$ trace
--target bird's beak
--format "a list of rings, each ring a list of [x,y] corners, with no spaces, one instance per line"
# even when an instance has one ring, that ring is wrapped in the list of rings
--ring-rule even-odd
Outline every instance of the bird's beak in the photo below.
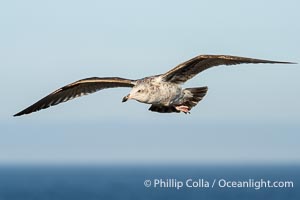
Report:
[[[129,94],[123,98],[122,101],[122,102],[126,102],[129,98],[130,100],[130,94]]]

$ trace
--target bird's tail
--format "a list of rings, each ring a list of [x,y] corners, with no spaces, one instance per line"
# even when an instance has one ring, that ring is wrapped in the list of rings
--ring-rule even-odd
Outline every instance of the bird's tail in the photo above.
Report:
[[[204,86],[206,87],[190,88],[189,88],[184,89],[188,91],[193,95],[190,97],[186,97],[182,105],[187,106],[191,109],[193,107],[197,105],[199,101],[201,101],[206,94],[208,90],[208,87]]]

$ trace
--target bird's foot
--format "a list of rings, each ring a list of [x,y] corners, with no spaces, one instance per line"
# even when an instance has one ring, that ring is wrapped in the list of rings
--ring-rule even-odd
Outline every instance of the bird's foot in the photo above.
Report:
[[[176,106],[176,108],[175,106],[176,110],[186,113],[185,114],[189,113],[190,115],[190,108],[187,106],[186,106],[180,105],[182,106]]]

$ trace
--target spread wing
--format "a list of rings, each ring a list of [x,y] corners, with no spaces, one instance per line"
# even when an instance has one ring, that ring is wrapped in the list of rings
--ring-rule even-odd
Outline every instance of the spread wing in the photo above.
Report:
[[[246,63],[269,63],[273,64],[277,63],[282,64],[293,64],[295,63],[287,62],[275,61],[265,60],[250,58],[234,56],[226,55],[200,55],[198,56],[193,58],[185,62],[180,64],[174,68],[164,74],[161,75],[162,79],[165,81],[177,83],[182,83],[192,78],[199,73],[207,69],[215,66],[224,65],[234,65]]]
[[[19,116],[25,114],[27,114],[38,111],[63,102],[85,95],[96,92],[100,90],[108,88],[121,87],[132,87],[136,84],[134,80],[125,79],[117,77],[113,77],[101,78],[93,77],[91,78],[83,79],[67,85],[53,92],[27,108],[16,114],[13,116]]]

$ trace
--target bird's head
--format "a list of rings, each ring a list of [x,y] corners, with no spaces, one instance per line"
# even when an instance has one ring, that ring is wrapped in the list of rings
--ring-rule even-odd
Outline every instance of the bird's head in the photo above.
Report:
[[[134,86],[128,95],[123,98],[122,102],[125,102],[130,99],[134,99],[140,102],[147,103],[148,99],[149,99],[148,90],[146,86],[142,84],[140,84],[135,86]]]

